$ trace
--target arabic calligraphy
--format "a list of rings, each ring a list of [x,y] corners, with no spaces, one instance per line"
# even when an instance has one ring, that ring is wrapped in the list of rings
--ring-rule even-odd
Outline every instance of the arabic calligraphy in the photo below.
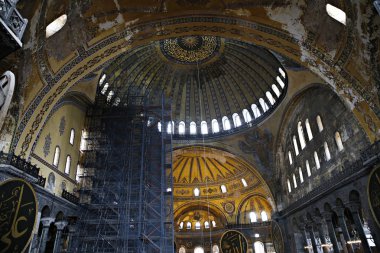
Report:
[[[34,190],[28,183],[20,179],[13,179],[4,182],[0,187],[0,253],[13,252],[23,252],[30,240],[36,220],[37,210],[37,203]]]
[[[220,242],[221,246],[222,253],[246,253],[247,251],[247,241],[243,234],[237,231],[231,230],[229,231],[228,231],[223,234]]]

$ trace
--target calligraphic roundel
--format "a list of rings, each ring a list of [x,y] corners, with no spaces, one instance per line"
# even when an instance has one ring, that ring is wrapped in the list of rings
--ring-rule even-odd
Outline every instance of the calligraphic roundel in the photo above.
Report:
[[[223,234],[220,240],[220,246],[222,253],[246,253],[247,251],[248,245],[247,240],[243,234],[237,231],[233,230],[229,230]]]
[[[34,189],[30,184],[21,179],[11,179],[0,184],[0,253],[13,252],[24,252],[29,243],[32,236],[33,229],[35,225],[37,216],[37,201]]]

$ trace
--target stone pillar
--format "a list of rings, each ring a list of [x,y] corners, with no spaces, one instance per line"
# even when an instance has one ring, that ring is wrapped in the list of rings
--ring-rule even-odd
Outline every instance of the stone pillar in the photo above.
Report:
[[[67,248],[69,252],[71,247],[72,241],[73,236],[76,231],[76,226],[74,225],[69,225],[68,228],[68,237],[67,239],[68,241]]]
[[[55,239],[53,253],[60,253],[61,251],[61,244],[62,230],[67,226],[68,222],[66,221],[57,221],[59,222],[55,222],[55,226],[57,227],[57,231]]]
[[[307,235],[306,232],[305,227],[301,227],[300,229],[303,241],[304,242],[302,246],[303,246],[303,249],[305,253],[306,251],[305,246],[308,245],[307,239]],[[308,248],[307,251],[308,252],[310,252]]]
[[[323,214],[327,225],[330,239],[332,244],[333,244],[333,249],[334,253],[340,253],[338,245],[338,242],[336,236],[334,227],[332,221],[332,213],[330,212],[326,212]]]
[[[338,219],[339,225],[342,230],[343,235],[345,240],[345,246],[346,246],[349,253],[354,253],[352,245],[347,243],[347,242],[351,240],[347,227],[345,219],[344,210],[346,209],[343,207],[335,207],[334,210],[336,213],[338,217]]]
[[[309,232],[311,241],[312,242],[313,252],[316,252],[314,253],[318,252],[318,251],[316,243],[314,231],[312,226],[311,225],[307,227],[307,231]]]
[[[349,206],[350,210],[352,214],[355,225],[356,230],[358,233],[361,241],[362,248],[363,246],[364,253],[370,253],[372,252],[368,243],[363,227],[361,219],[359,214],[360,208],[360,204],[358,203],[350,203]]]
[[[49,217],[45,218],[41,218],[41,222],[43,227],[42,230],[41,236],[39,242],[38,249],[36,250],[40,253],[45,253],[47,238],[50,226],[55,220],[55,218],[52,218]]]
[[[324,253],[329,253],[329,249],[326,247],[322,247],[323,244],[327,244],[326,237],[325,239],[325,234],[323,230],[323,225],[322,221],[320,217],[313,217],[313,218],[315,222],[316,226],[320,239],[321,243],[321,247]]]

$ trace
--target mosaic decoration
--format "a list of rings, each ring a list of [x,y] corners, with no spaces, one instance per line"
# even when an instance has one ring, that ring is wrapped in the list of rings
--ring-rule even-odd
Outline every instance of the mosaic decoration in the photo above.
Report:
[[[234,204],[232,202],[228,202],[224,204],[224,210],[228,213],[230,214],[234,212],[235,208]]]
[[[221,45],[221,40],[219,37],[209,36],[205,36],[194,35],[190,36],[185,36],[171,39],[167,39],[160,41],[160,47],[162,54],[170,60],[177,63],[188,64],[199,64],[204,63],[208,61],[212,58],[219,52]]]
[[[66,121],[64,116],[63,116],[60,121],[59,130],[60,136],[62,136],[64,132],[66,124]]]
[[[49,155],[50,151],[51,144],[52,142],[51,138],[50,133],[45,137],[45,140],[43,148],[44,157],[47,157]]]

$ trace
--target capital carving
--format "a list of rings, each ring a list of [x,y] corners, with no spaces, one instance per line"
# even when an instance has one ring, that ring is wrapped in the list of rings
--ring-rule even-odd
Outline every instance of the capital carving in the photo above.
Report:
[[[46,228],[50,226],[52,222],[53,223],[55,220],[55,218],[47,217],[43,218],[40,219],[42,220],[40,220],[43,226],[43,228]]]
[[[58,221],[54,223],[57,228],[58,232],[59,230],[63,230],[65,226],[66,227],[68,223],[67,221]]]

